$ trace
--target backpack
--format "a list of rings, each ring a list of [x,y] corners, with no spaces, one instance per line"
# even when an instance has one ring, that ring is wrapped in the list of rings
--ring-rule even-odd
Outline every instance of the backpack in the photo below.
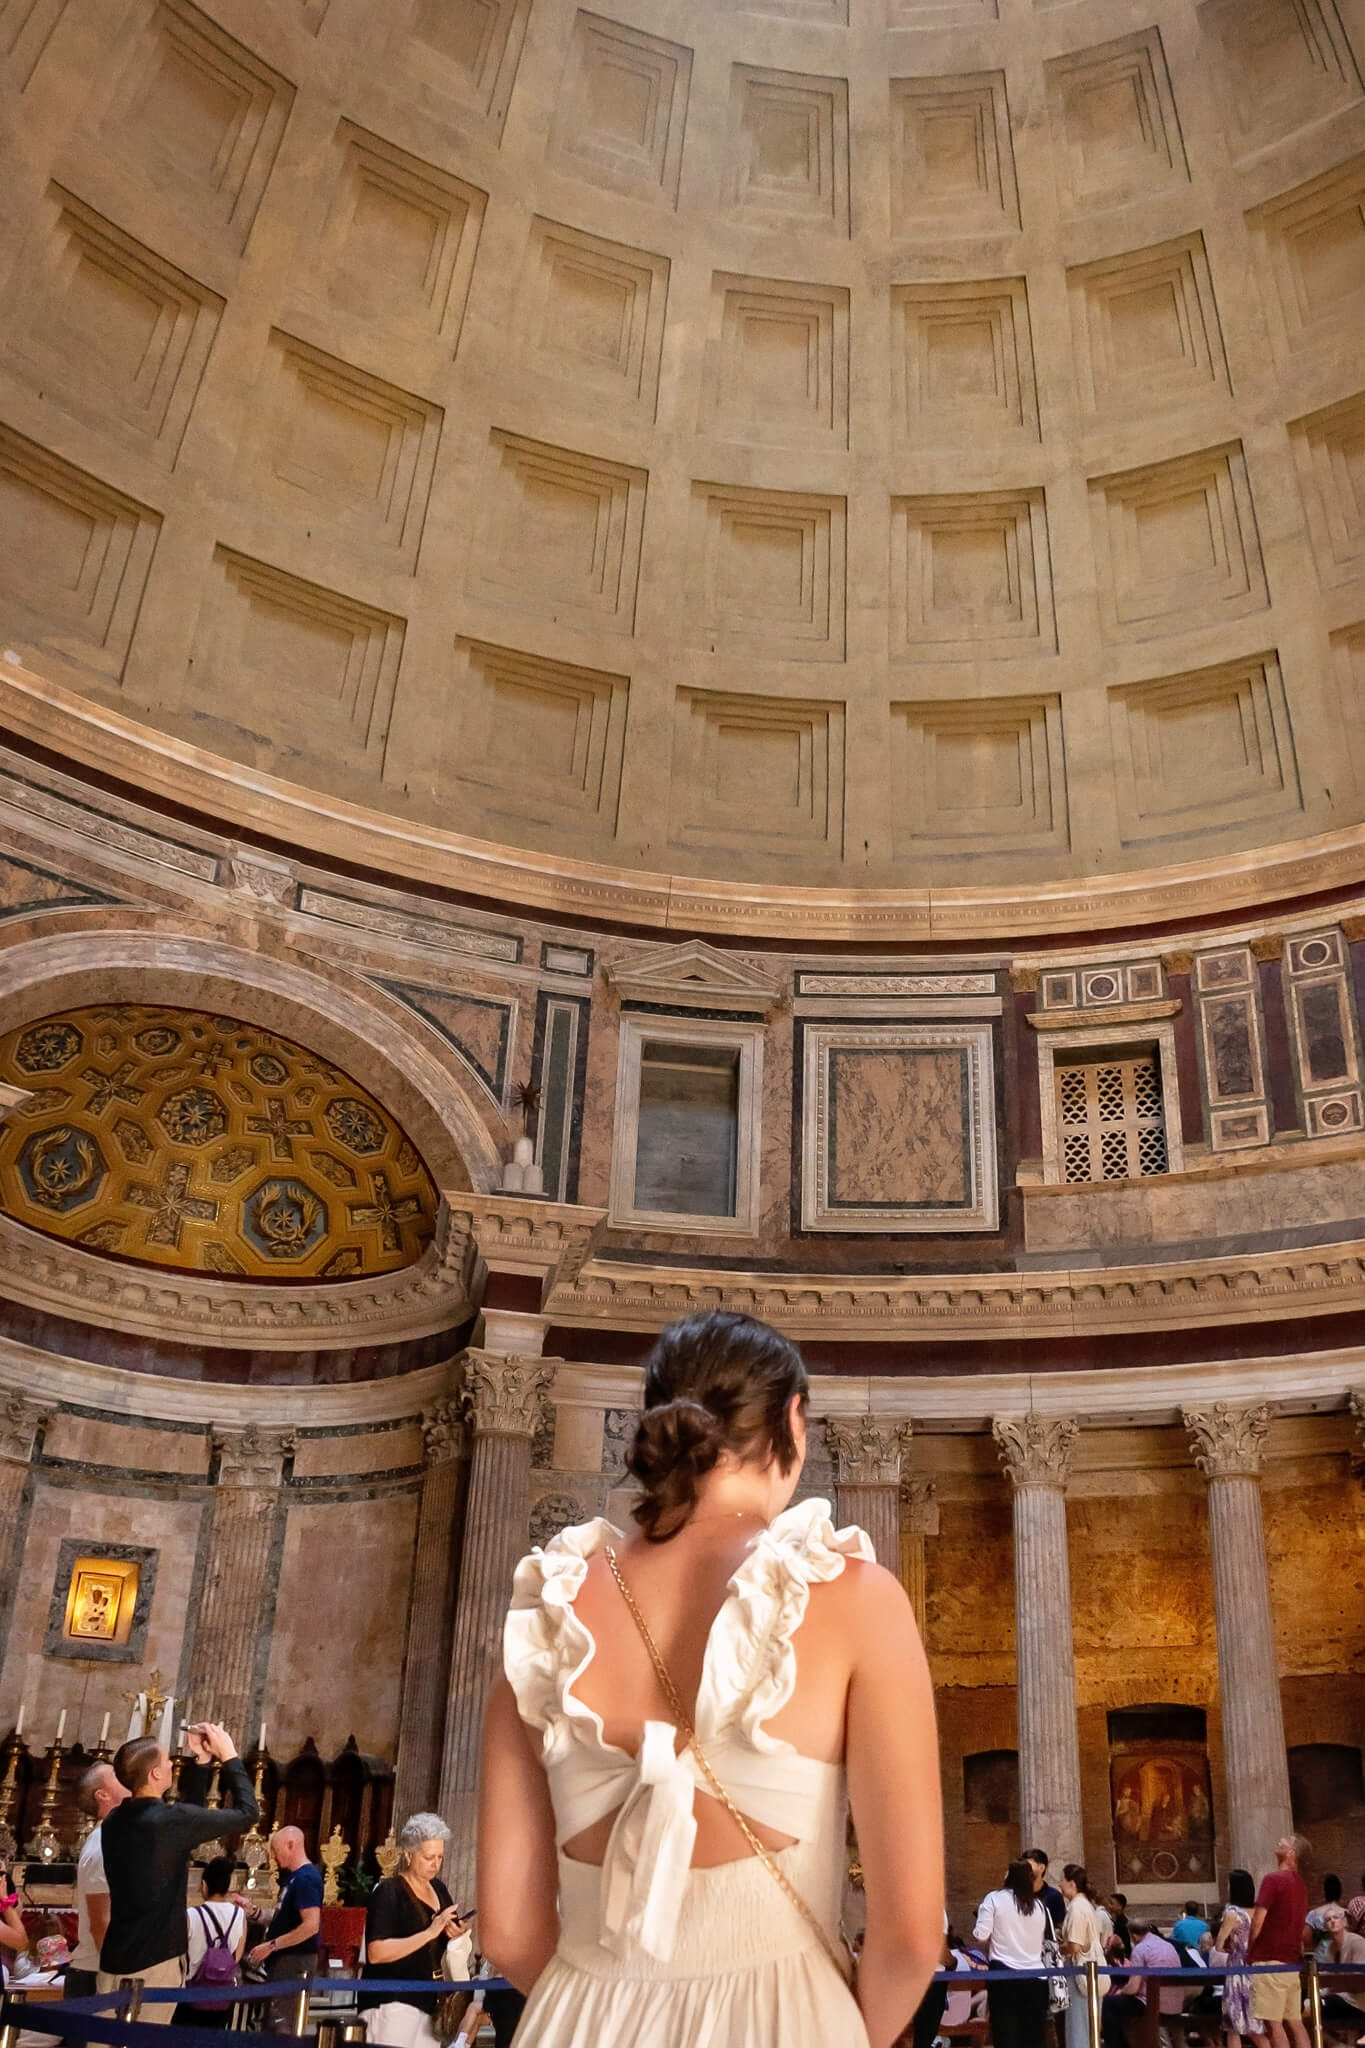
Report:
[[[199,1905],[194,1908],[206,1937],[205,1952],[189,1981],[193,1986],[231,1989],[238,1987],[242,1981],[239,1966],[226,1934],[207,1905]],[[208,2012],[228,2011],[233,2001],[225,1999],[221,2001],[195,2001],[197,2009]],[[228,1928],[230,1934],[232,1924],[230,1907]]]

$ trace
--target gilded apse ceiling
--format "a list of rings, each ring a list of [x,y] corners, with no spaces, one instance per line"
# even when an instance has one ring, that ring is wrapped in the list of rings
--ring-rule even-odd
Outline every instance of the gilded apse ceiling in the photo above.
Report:
[[[0,1039],[0,1078],[29,1093],[0,1129],[0,1203],[8,1214],[37,1231],[137,1262],[256,1280],[343,1278],[387,1272],[416,1261],[433,1233],[437,1194],[412,1141],[365,1090],[327,1062],[286,1039],[230,1017],[123,1004],[76,1010],[30,1023]]]
[[[685,877],[719,888],[1021,892],[1045,919],[1048,887],[1222,861],[1365,829],[1365,0],[600,0],[202,0],[45,0],[17,13],[3,82],[25,169],[8,200],[0,370],[0,645],[73,698],[223,766],[224,804],[269,776],[300,837],[324,835],[329,802],[516,852],[523,873],[569,864],[667,890]],[[191,768],[170,748],[160,784]]]

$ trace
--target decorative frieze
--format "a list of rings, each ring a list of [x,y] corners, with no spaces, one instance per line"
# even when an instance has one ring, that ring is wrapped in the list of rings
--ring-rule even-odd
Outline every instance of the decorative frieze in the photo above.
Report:
[[[1265,1403],[1240,1405],[1218,1400],[1205,1409],[1183,1409],[1182,1420],[1189,1436],[1195,1463],[1208,1479],[1241,1476],[1256,1477],[1261,1473],[1270,1411]]]
[[[991,1426],[998,1453],[1015,1490],[1038,1485],[1064,1491],[1071,1469],[1078,1423],[1070,1417],[1047,1417],[1030,1413],[1019,1416],[996,1416]]]

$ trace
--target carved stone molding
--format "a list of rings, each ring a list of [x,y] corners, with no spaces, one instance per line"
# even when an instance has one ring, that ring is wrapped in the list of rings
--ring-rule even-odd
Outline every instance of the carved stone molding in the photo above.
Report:
[[[1284,946],[1284,937],[1279,934],[1264,934],[1251,938],[1250,949],[1254,958],[1258,961],[1277,960],[1282,957]]]
[[[285,1459],[293,1454],[296,1444],[296,1434],[292,1429],[273,1430],[251,1423],[242,1428],[213,1427],[212,1436],[213,1450],[218,1463],[218,1485],[228,1487],[274,1488],[280,1483]]]
[[[226,861],[227,875],[233,892],[248,897],[261,904],[276,907],[293,907],[298,884],[293,869],[287,862],[275,860],[256,851],[238,848],[233,850]]]
[[[464,1235],[486,1265],[500,1271],[552,1277],[554,1286],[572,1287],[605,1229],[607,1210],[508,1195],[465,1193],[447,1196],[453,1227]]]
[[[902,1479],[900,1488],[901,1526],[904,1531],[925,1536],[938,1536],[940,1528],[940,1515],[935,1482],[930,1478],[913,1477]]]
[[[1349,1397],[1349,1405],[1358,1431],[1365,1442],[1365,1387],[1352,1390]]]
[[[903,1419],[884,1419],[870,1416],[846,1420],[826,1417],[825,1434],[833,1462],[836,1484],[843,1486],[876,1485],[899,1485],[901,1477],[902,1460],[909,1450],[912,1433],[912,1423]]]
[[[0,1458],[22,1463],[30,1460],[35,1439],[39,1429],[48,1419],[48,1412],[38,1403],[17,1392],[0,1397]]]
[[[464,1432],[457,1399],[441,1399],[422,1412],[422,1427],[425,1461],[428,1466],[442,1465],[456,1461],[464,1448]]]
[[[1193,953],[1188,950],[1178,950],[1161,955],[1161,962],[1166,974],[1172,976],[1190,976],[1193,968]]]
[[[1014,1487],[1043,1486],[1064,1490],[1070,1474],[1078,1424],[1072,1417],[1050,1418],[1033,1413],[1019,1416],[996,1416],[992,1423],[992,1433],[1000,1458]]]
[[[1188,1434],[1196,1465],[1209,1479],[1233,1476],[1257,1476],[1261,1473],[1269,1420],[1267,1403],[1239,1405],[1217,1400],[1205,1409],[1182,1409],[1182,1419]]]
[[[455,1215],[442,1203],[434,1237],[418,1261],[387,1276],[360,1282],[316,1282],[287,1288],[220,1279],[210,1275],[136,1269],[75,1245],[42,1236],[0,1214],[0,1294],[25,1306],[111,1328],[172,1341],[226,1348],[317,1349],[400,1342],[457,1326],[471,1313],[470,1284],[473,1249],[467,1216]]]
[[[476,1434],[534,1436],[540,1420],[543,1400],[552,1382],[557,1360],[527,1359],[470,1349],[464,1353],[465,1378],[461,1398],[467,1419]]]

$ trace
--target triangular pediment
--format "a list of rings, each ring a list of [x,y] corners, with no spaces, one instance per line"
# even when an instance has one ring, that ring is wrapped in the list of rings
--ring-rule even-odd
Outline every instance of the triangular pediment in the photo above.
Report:
[[[697,939],[673,947],[642,954],[629,962],[607,970],[609,979],[623,1001],[648,1003],[675,1009],[717,1009],[765,1015],[779,1002],[782,992],[778,985],[744,960]]]

